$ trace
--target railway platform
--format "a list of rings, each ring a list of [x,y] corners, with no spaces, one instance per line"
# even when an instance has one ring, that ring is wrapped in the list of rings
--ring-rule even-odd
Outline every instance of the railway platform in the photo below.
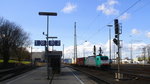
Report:
[[[0,84],[97,84],[97,83],[90,79],[86,76],[82,74],[79,74],[79,72],[72,69],[68,67],[62,66],[61,69],[61,73],[59,74],[55,74],[53,78],[51,74],[50,76],[50,80],[47,80],[47,68],[45,67],[41,67],[31,71],[18,76],[12,78],[1,82]]]

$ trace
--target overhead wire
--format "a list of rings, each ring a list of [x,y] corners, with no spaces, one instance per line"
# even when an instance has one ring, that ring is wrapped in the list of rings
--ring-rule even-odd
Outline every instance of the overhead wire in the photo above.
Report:
[[[99,16],[101,15],[99,14],[98,13],[88,25],[87,27],[88,31],[89,32],[91,28],[91,27]],[[82,35],[79,36],[78,34],[77,37],[82,39],[83,40],[86,34],[84,34],[88,32],[86,31],[85,30],[82,34]],[[83,44],[86,40],[83,41],[83,42],[79,44],[79,45]]]
[[[132,4],[132,5],[122,12],[116,17],[112,20],[109,22],[107,23],[110,24],[114,21],[114,19],[120,18],[119,17],[121,16],[133,7],[141,1],[142,0],[137,0],[136,2]],[[95,31],[97,32],[93,34],[88,38],[87,39],[87,40],[91,39],[94,35],[95,37],[95,34],[99,32],[106,27],[107,24],[103,26],[99,29],[97,30],[99,31]]]
[[[88,31],[88,32],[86,31],[83,32],[81,36],[83,36],[84,37],[86,32],[87,34],[90,30],[91,28],[91,27],[99,16],[101,15],[99,14],[95,16],[93,20],[89,23],[87,27]]]
[[[132,12],[134,12],[134,13],[138,11],[138,10],[143,8],[149,5],[150,3],[150,1],[145,4],[141,6]]]

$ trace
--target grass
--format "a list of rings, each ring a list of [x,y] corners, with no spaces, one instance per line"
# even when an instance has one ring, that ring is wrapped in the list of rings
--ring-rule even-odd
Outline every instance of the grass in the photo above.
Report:
[[[2,61],[4,60],[0,59],[0,63],[4,62]]]
[[[22,64],[31,64],[31,61],[21,61]]]
[[[31,64],[31,61],[21,61],[22,64]],[[19,63],[19,61],[14,60],[10,60],[7,62],[12,63]],[[3,63],[3,61],[4,60],[0,59],[0,63]]]

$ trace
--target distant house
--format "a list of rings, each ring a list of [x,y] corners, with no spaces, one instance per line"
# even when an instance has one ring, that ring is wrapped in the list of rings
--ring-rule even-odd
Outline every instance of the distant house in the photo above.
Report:
[[[138,57],[134,58],[133,59],[133,63],[135,64],[139,64],[140,62],[138,59]]]
[[[42,61],[46,60],[45,59],[45,52],[32,52],[32,60],[34,61],[36,59],[40,59]]]
[[[126,59],[122,59],[122,63],[124,64],[128,64],[131,63],[131,59],[125,58]]]

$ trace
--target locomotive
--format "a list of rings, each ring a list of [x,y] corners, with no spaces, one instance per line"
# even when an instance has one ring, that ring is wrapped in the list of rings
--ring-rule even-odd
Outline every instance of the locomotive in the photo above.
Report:
[[[91,66],[103,68],[109,68],[110,66],[110,62],[108,58],[108,56],[102,56],[99,55],[95,56],[91,56],[85,57],[77,58],[76,64],[82,66]]]

